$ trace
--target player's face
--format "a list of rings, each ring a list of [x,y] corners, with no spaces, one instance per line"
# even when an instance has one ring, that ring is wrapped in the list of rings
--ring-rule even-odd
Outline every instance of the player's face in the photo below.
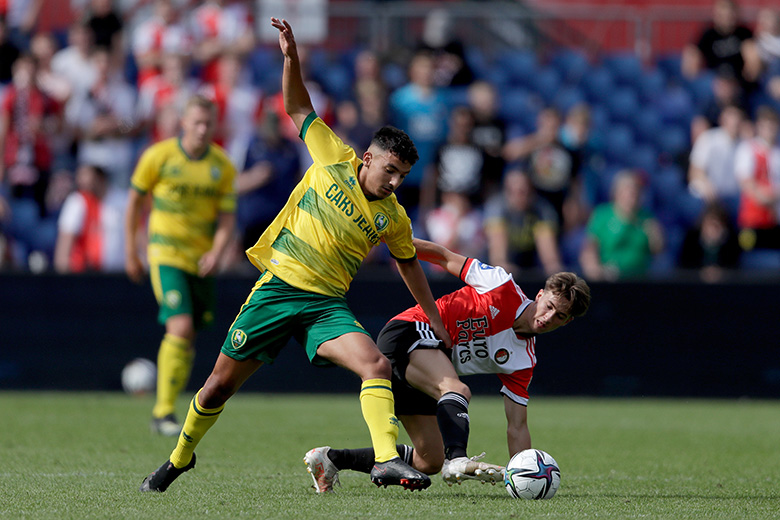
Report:
[[[182,139],[190,146],[194,148],[205,148],[211,140],[215,129],[214,116],[211,110],[198,106],[190,106],[184,114],[181,122],[183,133]]]
[[[363,192],[369,200],[383,199],[391,195],[401,184],[411,169],[411,165],[403,161],[393,154],[377,149],[369,149],[363,156],[364,165],[360,172],[358,179]]]
[[[572,318],[567,312],[568,304],[566,301],[561,301],[560,297],[548,291],[540,290],[536,298],[536,307],[531,326],[532,330],[537,334],[550,332],[570,322]]]

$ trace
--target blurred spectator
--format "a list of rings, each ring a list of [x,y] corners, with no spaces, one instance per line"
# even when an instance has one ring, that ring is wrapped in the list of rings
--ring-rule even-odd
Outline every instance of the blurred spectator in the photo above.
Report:
[[[25,53],[14,62],[12,82],[5,92],[0,109],[0,147],[3,151],[3,160],[0,166],[0,181],[9,186],[11,198],[29,198],[36,202],[40,216],[46,215],[45,196],[52,156],[48,143],[48,136],[44,132],[44,121],[53,111],[53,103],[35,84],[36,68],[34,57]]]
[[[506,121],[498,114],[498,98],[495,86],[485,81],[476,81],[468,87],[468,103],[474,117],[474,127],[472,133],[472,139],[475,144],[480,147],[484,154],[485,165],[483,171],[484,191],[487,196],[492,195],[500,186],[502,177],[505,167],[502,151],[506,138]]]
[[[92,164],[100,167],[108,173],[112,187],[123,188],[128,187],[133,160],[133,146],[129,136],[134,127],[135,105],[135,90],[123,80],[112,68],[109,52],[106,48],[97,48],[92,55],[92,61],[97,73],[96,81],[87,92],[74,96],[73,102],[67,107],[66,120],[73,129],[78,140],[78,152],[77,159],[80,164]]]
[[[691,121],[691,142],[695,142],[702,132],[719,124],[721,112],[728,106],[736,106],[747,112],[749,105],[742,88],[738,80],[730,69],[726,68],[717,70],[711,81],[712,93]]]
[[[273,110],[265,110],[247,151],[244,168],[237,180],[238,205],[237,210],[237,224],[242,237],[242,247],[245,251],[254,244],[286,202],[296,183],[300,180],[301,169],[297,144],[283,136],[281,132],[279,116]]]
[[[123,20],[114,8],[112,0],[90,0],[89,9],[89,14],[86,23],[92,34],[92,42],[97,47],[102,47],[107,49],[112,53],[122,48],[122,38]]]
[[[76,174],[77,191],[70,194],[66,200],[58,220],[58,233],[54,257],[54,269],[60,273],[78,273],[88,271],[119,272],[124,269],[124,242],[123,219],[126,200],[125,191],[117,188],[111,188],[105,171],[98,167],[87,165],[80,165]]]
[[[151,17],[141,22],[132,34],[132,52],[138,68],[138,84],[141,88],[147,80],[161,73],[165,56],[171,54],[184,56],[189,54],[191,50],[191,38],[183,24],[177,22],[175,9],[171,0],[155,0],[154,13]]]
[[[663,236],[661,227],[652,214],[641,207],[642,187],[642,180],[638,173],[630,170],[623,170],[616,175],[612,184],[612,201],[596,207],[587,225],[587,236],[580,255],[580,262],[585,276],[592,280],[605,280],[612,281],[622,278],[640,277],[646,275],[650,267],[653,255],[660,253],[663,248]]]
[[[82,94],[90,89],[97,76],[97,72],[91,59],[92,47],[92,35],[88,27],[80,23],[76,23],[70,26],[68,33],[68,46],[56,52],[52,58],[51,66],[53,72],[67,79],[71,86],[74,94]]]
[[[437,204],[439,196],[446,192],[463,194],[479,203],[484,200],[482,196],[482,176],[485,163],[483,151],[472,141],[474,121],[471,111],[466,107],[456,107],[451,113],[449,119],[449,129],[446,142],[437,149],[433,167],[428,170],[422,185],[420,196],[420,212],[422,217]]]
[[[353,90],[355,99],[359,98],[362,91],[369,90],[379,96],[383,103],[387,100],[387,87],[382,77],[382,65],[378,56],[373,51],[367,50],[363,50],[355,57],[354,68],[355,78],[353,86]]]
[[[519,169],[510,169],[504,177],[503,189],[488,200],[485,207],[485,227],[488,251],[488,263],[501,266],[511,273],[517,274],[523,271],[541,269],[548,275],[562,270],[561,256],[558,245],[558,220],[555,211],[547,201],[537,197],[528,174]]]
[[[0,16],[0,94],[2,91],[2,86],[10,82],[12,75],[12,66],[20,54],[20,50],[8,37],[8,30],[4,16]]]
[[[566,227],[563,208],[565,200],[569,194],[574,182],[573,157],[560,141],[561,119],[560,113],[555,108],[547,108],[539,112],[537,119],[537,128],[534,133],[512,139],[504,146],[504,157],[510,164],[519,161],[528,161],[528,170],[537,193],[550,202],[555,209],[560,222]]]
[[[740,242],[744,250],[756,248],[780,248],[780,232],[778,226],[778,216],[780,209],[780,148],[777,143],[780,121],[777,113],[771,107],[763,106],[756,111],[756,137],[741,143],[736,150],[735,169],[741,192],[738,216],[738,225],[740,229]]]
[[[5,12],[3,13],[6,21],[8,33],[8,38],[19,50],[27,52],[29,48],[30,39],[39,20],[41,9],[43,5],[43,0],[4,0],[4,6],[0,10]]]
[[[434,81],[436,85],[444,87],[455,86],[466,86],[474,82],[474,74],[466,59],[464,45],[454,36],[452,16],[445,8],[430,10],[426,17],[421,42],[417,50],[429,52],[434,59]]]
[[[346,143],[356,149],[367,149],[370,143],[373,133],[376,128],[368,126],[363,120],[358,106],[356,102],[349,99],[339,102],[336,106],[336,124],[333,128],[334,132]]]
[[[587,194],[584,186],[585,170],[601,152],[602,146],[599,136],[592,132],[591,123],[591,111],[588,105],[584,103],[573,105],[567,113],[559,132],[559,141],[569,153],[572,159],[572,169],[573,179],[563,205],[562,211],[564,228],[563,232],[581,231],[588,219],[593,202]]]
[[[697,270],[701,279],[706,282],[713,283],[723,279],[727,271],[738,267],[741,250],[737,239],[737,235],[732,224],[732,219],[723,207],[716,202],[707,205],[702,214],[699,223],[693,228],[687,231],[681,248],[680,267],[687,269]]]
[[[58,45],[52,34],[44,32],[39,32],[31,39],[30,51],[37,64],[36,85],[48,96],[58,104],[63,106],[71,96],[73,90],[68,78],[57,72],[52,69],[52,61],[55,54],[58,50]]]
[[[475,203],[481,202],[481,183],[484,160],[482,150],[471,141],[473,126],[473,117],[468,107],[457,107],[451,113],[447,142],[439,148],[435,162],[424,182],[420,206],[420,217],[424,222],[429,238],[451,250],[470,257],[483,257],[485,246],[481,212]]]
[[[255,47],[255,39],[252,15],[245,2],[229,3],[225,0],[209,0],[196,8],[191,14],[191,31],[194,41],[194,57],[196,62],[202,66],[201,76],[204,81],[212,83],[216,82],[219,74],[219,58],[226,54],[236,55],[243,59]]]
[[[197,80],[188,76],[186,68],[187,60],[183,55],[172,53],[164,53],[161,57],[161,73],[150,78],[140,86],[137,109],[140,131],[145,135],[149,134],[153,143],[178,134],[178,114],[182,113],[186,103],[197,91],[199,84]]]
[[[775,8],[764,8],[759,11],[754,36],[743,43],[742,51],[744,62],[744,73],[746,78],[752,81],[758,81],[764,72],[780,73],[777,66],[780,62],[780,12]]]
[[[735,154],[740,141],[740,131],[744,118],[744,112],[736,105],[724,107],[719,119],[720,125],[705,131],[698,136],[692,148],[688,176],[688,187],[693,194],[707,203],[721,202],[729,212],[733,221],[735,219],[739,196],[739,186],[735,172]]]
[[[392,124],[403,130],[412,138],[418,151],[419,159],[396,194],[403,205],[412,212],[419,204],[419,192],[423,178],[434,160],[437,147],[445,141],[447,130],[447,121],[449,109],[444,93],[434,84],[434,61],[428,53],[418,53],[413,57],[409,66],[409,83],[397,89],[390,97],[389,105]]]
[[[695,44],[689,44],[684,48],[682,56],[682,71],[686,78],[693,78],[699,75],[702,70],[707,69],[715,71],[722,67],[730,70],[734,76],[744,83],[743,71],[744,63],[741,52],[743,42],[752,38],[752,31],[739,23],[738,5],[734,0],[714,0],[711,26],[703,31]]]
[[[241,168],[241,161],[245,156],[248,145],[254,130],[254,122],[255,116],[259,109],[261,96],[259,90],[243,79],[244,64],[239,54],[225,53],[219,59],[219,72],[217,82],[202,86],[201,93],[213,101],[217,108],[217,124],[214,141],[225,148],[233,163]]]

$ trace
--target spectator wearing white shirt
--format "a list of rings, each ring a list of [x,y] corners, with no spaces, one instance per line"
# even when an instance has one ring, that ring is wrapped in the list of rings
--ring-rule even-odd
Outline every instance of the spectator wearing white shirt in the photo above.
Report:
[[[740,141],[740,130],[746,116],[741,108],[735,105],[728,105],[722,111],[719,118],[719,126],[707,130],[701,133],[694,143],[690,156],[690,163],[688,175],[688,185],[690,192],[707,203],[720,202],[727,208],[734,219],[739,199],[740,190],[734,168],[736,151]]]

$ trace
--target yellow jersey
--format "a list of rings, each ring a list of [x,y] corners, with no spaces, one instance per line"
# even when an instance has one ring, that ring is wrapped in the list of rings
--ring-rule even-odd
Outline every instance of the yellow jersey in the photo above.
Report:
[[[344,296],[361,263],[372,248],[381,242],[385,242],[392,256],[401,261],[415,259],[416,251],[412,243],[412,228],[410,220],[394,194],[384,199],[369,201],[362,191],[356,176],[363,163],[352,148],[346,144],[313,112],[304,122],[300,134],[313,160],[313,164],[292,192],[286,204],[255,245],[246,251],[250,261],[261,271],[268,270],[287,283],[300,289],[329,296]]]
[[[196,274],[200,257],[211,248],[220,213],[232,213],[236,210],[235,169],[224,150],[212,143],[200,158],[190,158],[182,147],[179,138],[171,138],[152,145],[142,154],[131,179],[131,187],[143,194],[152,193],[152,208],[149,219],[149,234],[148,257],[150,264],[171,266]]]

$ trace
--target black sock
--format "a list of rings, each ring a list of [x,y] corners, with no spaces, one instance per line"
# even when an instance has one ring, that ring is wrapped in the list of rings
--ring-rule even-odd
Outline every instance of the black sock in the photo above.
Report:
[[[467,447],[469,431],[468,400],[461,394],[454,392],[448,392],[441,397],[437,405],[437,419],[444,445],[446,459],[451,460],[455,458],[467,456]]]
[[[352,470],[366,473],[370,473],[375,463],[375,456],[373,448],[364,448],[360,449],[329,449],[328,456],[338,470]],[[400,458],[410,466],[412,461],[413,449],[411,446],[403,445],[396,445]]]

